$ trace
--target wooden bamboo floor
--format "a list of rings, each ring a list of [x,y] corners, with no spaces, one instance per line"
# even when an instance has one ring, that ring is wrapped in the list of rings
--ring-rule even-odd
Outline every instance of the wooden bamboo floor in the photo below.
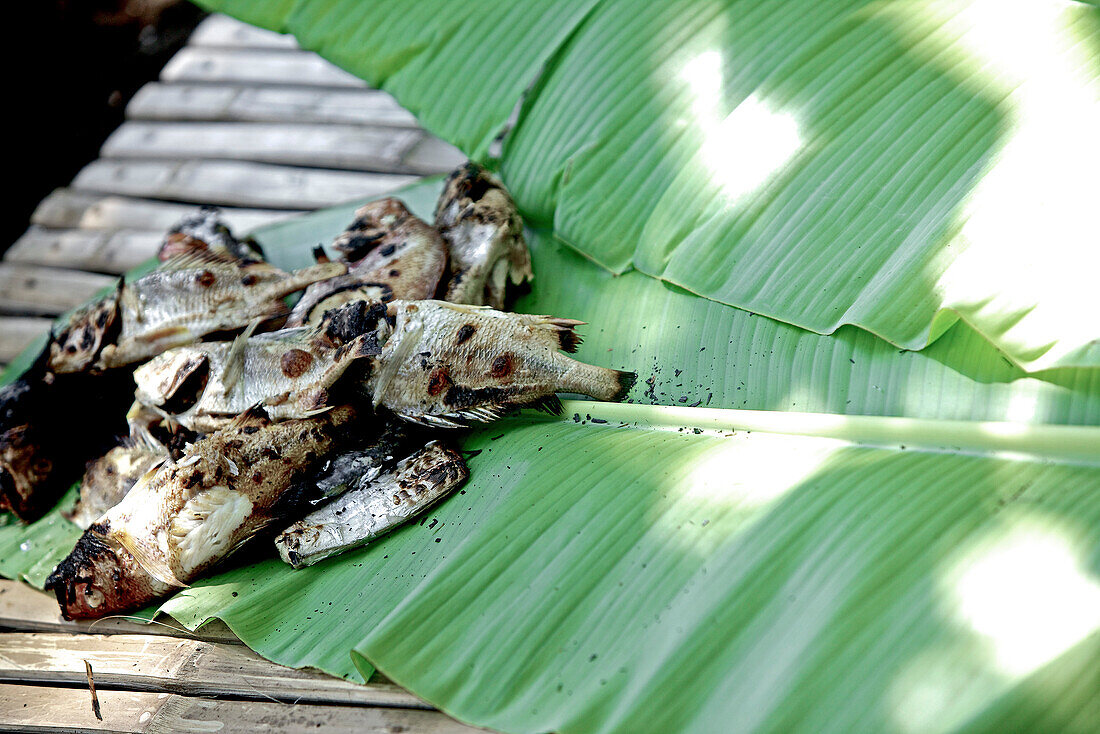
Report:
[[[128,105],[126,122],[107,139],[98,158],[40,203],[28,228],[0,263],[0,365],[9,361],[34,337],[48,330],[52,318],[114,283],[118,275],[153,256],[166,227],[201,204],[219,205],[237,233],[306,211],[389,191],[422,175],[449,171],[464,159],[458,151],[419,128],[414,118],[385,93],[371,88],[287,39],[217,15],[203,21],[187,45],[167,64],[159,80],[142,88]],[[207,626],[197,636],[176,628],[113,619],[91,624],[62,621],[53,598],[18,582],[0,579],[0,731],[67,732],[241,731],[272,732],[326,731],[455,733],[473,731],[378,676],[364,687],[312,671],[293,670],[263,660],[242,645],[226,626]],[[94,715],[85,662],[90,664],[102,720]]]

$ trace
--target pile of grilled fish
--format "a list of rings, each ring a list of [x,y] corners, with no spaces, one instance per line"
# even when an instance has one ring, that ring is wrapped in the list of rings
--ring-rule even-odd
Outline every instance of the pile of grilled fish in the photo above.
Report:
[[[130,410],[111,407],[127,435],[113,446],[94,445],[66,462],[89,463],[71,519],[86,531],[47,581],[66,617],[95,617],[139,607],[190,583],[255,537],[273,537],[280,557],[294,567],[307,566],[377,537],[428,508],[466,481],[469,471],[451,441],[455,429],[499,418],[521,405],[560,413],[559,391],[618,401],[632,385],[635,375],[585,364],[569,357],[579,343],[576,320],[503,312],[507,289],[533,277],[521,219],[502,184],[472,162],[450,175],[430,226],[394,198],[368,203],[333,244],[335,260],[318,250],[316,265],[287,274],[271,266],[247,242],[239,242],[208,209],[174,227],[161,248],[161,267],[75,314],[52,338],[35,371],[3,393],[0,473],[5,504],[13,509],[53,498],[67,472],[50,432],[61,428],[28,421],[44,401],[72,398],[66,380],[128,382]],[[286,307],[283,296],[305,289],[293,310]]]

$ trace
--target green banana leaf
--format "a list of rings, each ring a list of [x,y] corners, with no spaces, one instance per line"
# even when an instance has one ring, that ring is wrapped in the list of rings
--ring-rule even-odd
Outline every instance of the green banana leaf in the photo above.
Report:
[[[302,0],[279,4],[267,14],[237,0],[204,0],[200,3],[297,35],[302,44],[391,92],[432,130],[479,159],[516,104],[523,102],[502,153],[503,176],[529,220],[552,226],[558,238],[616,273],[632,267],[700,295],[824,334],[854,324],[907,349],[923,349],[961,318],[1027,371],[1100,364],[1093,275],[1100,265],[1093,212],[1100,193],[1100,8],[1075,2],[1013,3],[943,0],[813,2],[809,0],[725,0],[512,2]]]
[[[561,419],[528,414],[475,431],[464,440],[473,476],[465,488],[421,519],[366,548],[293,572],[263,547],[171,598],[161,609],[191,628],[220,617],[250,646],[271,660],[361,680],[373,663],[393,679],[463,720],[508,731],[999,731],[1007,728],[1091,732],[1100,720],[1094,692],[1100,680],[1100,430],[1096,428],[1100,391],[1089,370],[1065,370],[1063,385],[1028,377],[960,323],[926,351],[908,353],[856,328],[826,337],[692,295],[637,273],[612,276],[539,231],[530,234],[537,279],[519,309],[589,319],[579,357],[608,366],[634,366],[643,377],[626,405],[569,401]],[[0,572],[39,584],[79,532],[53,512],[34,526],[0,526]],[[351,204],[255,232],[272,261],[286,268],[302,264],[351,219]],[[440,184],[431,180],[400,194],[422,216],[429,214]]]

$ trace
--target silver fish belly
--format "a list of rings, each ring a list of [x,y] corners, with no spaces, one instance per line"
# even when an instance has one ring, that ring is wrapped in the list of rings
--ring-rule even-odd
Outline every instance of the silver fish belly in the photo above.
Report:
[[[441,499],[465,482],[469,474],[461,455],[438,441],[433,441],[401,461],[391,470],[369,480],[361,481],[340,496],[290,526],[276,538],[275,544],[282,559],[295,568],[308,566],[352,548],[360,546],[404,523]]]

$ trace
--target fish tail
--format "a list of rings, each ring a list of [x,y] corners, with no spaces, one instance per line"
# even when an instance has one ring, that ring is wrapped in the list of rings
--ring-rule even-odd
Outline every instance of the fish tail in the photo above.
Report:
[[[636,373],[588,365],[576,361],[574,367],[568,371],[559,390],[584,394],[601,401],[616,402],[621,401],[634,385],[637,378]]]

